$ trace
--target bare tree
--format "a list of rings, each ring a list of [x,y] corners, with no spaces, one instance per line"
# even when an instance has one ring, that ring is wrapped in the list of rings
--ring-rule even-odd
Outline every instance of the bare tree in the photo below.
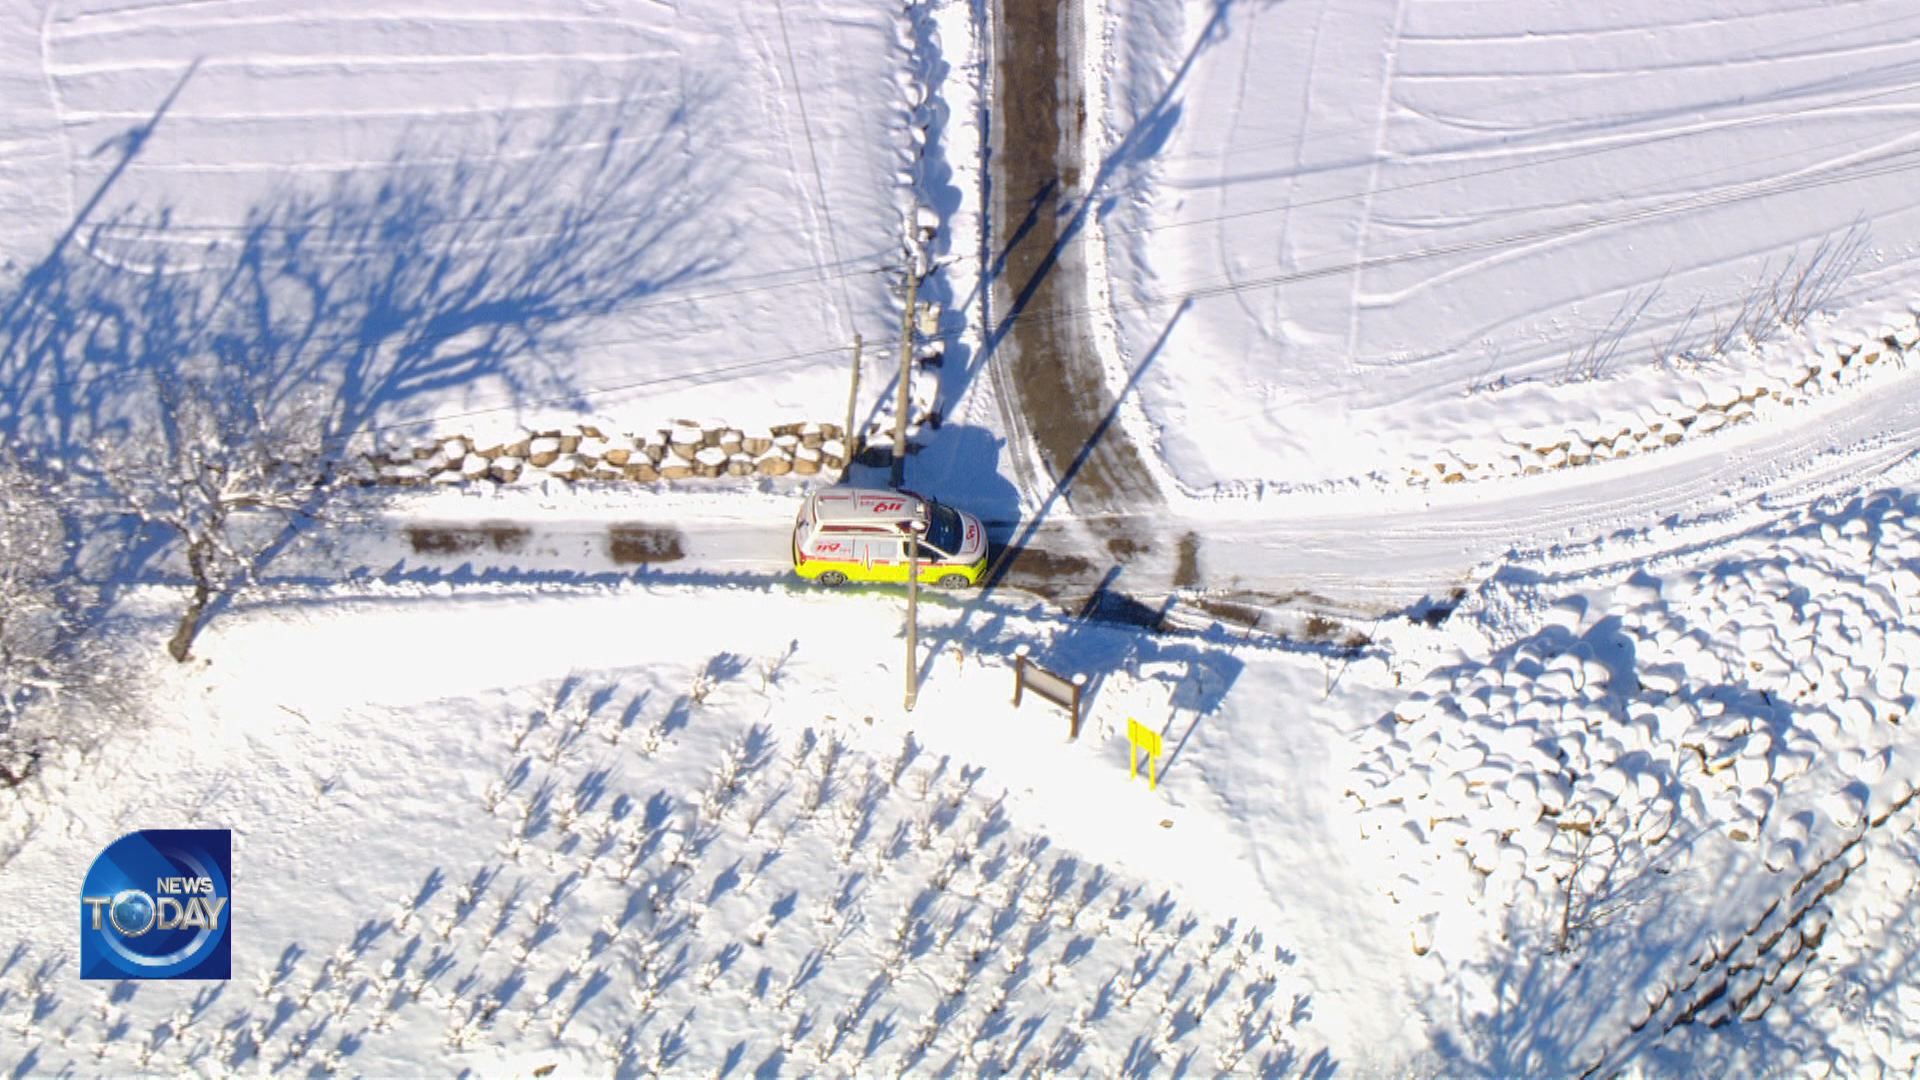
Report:
[[[212,603],[253,579],[264,553],[277,541],[293,517],[312,514],[334,481],[322,440],[323,411],[318,403],[295,399],[269,408],[242,366],[216,363],[205,373],[171,372],[155,377],[158,423],[148,438],[121,449],[96,449],[98,468],[108,487],[141,522],[173,534],[185,563],[191,594],[167,649],[175,660],[184,662]]]
[[[87,744],[106,723],[129,714],[133,696],[119,676],[125,669],[95,630],[94,594],[74,570],[74,503],[57,484],[0,446],[0,790],[23,782],[52,743]]]
[[[711,275],[728,264],[738,238],[700,226],[702,206],[723,198],[727,179],[689,140],[705,138],[709,86],[659,86],[637,73],[630,82],[583,87],[581,99],[538,128],[503,120],[490,142],[404,143],[384,170],[354,171],[324,191],[302,184],[249,210],[237,228],[180,234],[171,208],[101,203],[74,230],[100,258],[78,259],[61,245],[0,296],[0,437],[67,462],[74,491],[98,485],[116,509],[176,541],[167,552],[192,589],[169,652],[184,661],[204,620],[295,535],[295,514],[315,512],[330,483],[322,446],[340,472],[373,430],[417,421],[447,392],[496,391],[504,402],[584,400],[563,357],[589,322]],[[87,571],[109,581],[141,580],[154,546],[126,544]]]
[[[67,544],[65,530],[47,485],[8,454],[0,453],[0,734],[10,730],[36,701],[58,693],[62,683],[55,658],[66,625],[58,587]]]

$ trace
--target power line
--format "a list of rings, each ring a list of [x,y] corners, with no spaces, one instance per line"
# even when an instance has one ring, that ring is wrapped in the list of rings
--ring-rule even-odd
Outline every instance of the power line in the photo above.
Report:
[[[794,94],[799,111],[812,168],[822,221],[836,265],[842,261],[825,188],[823,174],[806,107],[803,91],[784,12],[784,0],[776,0],[775,5],[777,20],[793,83]],[[846,321],[851,329],[854,319],[854,310],[844,279],[840,281]]]
[[[1812,175],[1767,186],[1749,185],[1744,189],[1704,196],[1689,196],[1652,206],[1504,235],[1376,256],[1349,259],[1317,267],[1282,272],[1251,279],[1179,287],[1139,300],[1018,315],[1022,321],[1046,324],[1095,314],[1156,309],[1192,298],[1206,298],[1453,255],[1516,246],[1605,227],[1727,205],[1920,169],[1920,162],[1910,161],[1832,176]],[[955,340],[966,332],[957,330],[927,340]],[[1896,152],[1891,158],[1906,158],[1920,153],[1920,148]]]
[[[1920,84],[1910,83],[1779,112],[1739,118],[1708,127],[1666,132],[1639,138],[1630,138],[1506,164],[1378,187],[1373,194],[1404,192],[1508,173],[1827,112],[1920,89]],[[1135,236],[1338,203],[1366,197],[1367,192],[1355,190],[1316,198],[1265,205],[1211,215],[1136,226],[1107,226],[1103,231],[1114,236]],[[208,223],[168,224],[168,233],[243,234],[255,232],[313,232],[310,226],[281,226],[268,223],[229,226]],[[528,220],[523,214],[469,214],[419,223],[415,228],[426,230],[479,223]],[[1853,141],[1837,140],[1726,165],[1722,171]],[[836,261],[814,269],[840,267],[891,254],[884,250],[852,260],[841,258],[829,215],[825,220]],[[95,227],[95,235],[136,233],[146,228],[137,224],[105,223]],[[823,181],[809,131],[807,136],[815,170],[815,186],[825,207]],[[359,250],[380,245],[355,242],[327,246]],[[642,220],[647,214],[637,213],[607,220]],[[566,218],[564,213],[539,214],[531,219]],[[823,281],[842,280],[842,274],[829,274],[818,278]],[[543,234],[529,234],[515,239],[539,239]],[[803,97],[800,104],[806,125]],[[1069,242],[1082,242],[1084,235]]]
[[[811,273],[820,282],[839,281],[847,312],[853,311],[845,281],[850,277],[883,272],[895,268],[884,249],[851,259],[841,258],[830,214],[826,214],[824,186],[795,70],[796,90],[813,165],[815,182],[835,259],[832,263],[780,269],[734,279],[748,281],[775,279],[762,284],[690,294],[661,295],[619,306],[618,311],[640,310],[670,304],[695,303],[793,287],[802,282],[785,278]],[[1920,84],[1906,84],[1780,112],[1737,119],[1708,129],[1671,132],[1640,139],[1612,143],[1481,169],[1377,188],[1376,194],[1415,190],[1560,163],[1666,142],[1833,110],[1920,89]],[[1135,236],[1336,203],[1365,197],[1366,192],[1355,191],[1207,216],[1131,227],[1107,227],[1102,230],[1110,236]],[[514,215],[472,215],[427,222],[418,227],[427,228],[516,219]],[[168,232],[246,232],[266,226],[171,225]],[[1721,172],[1852,140],[1841,140],[1723,166]],[[88,384],[144,375],[141,371],[101,373],[88,380]],[[111,223],[96,227],[95,236],[139,227]],[[1305,278],[1258,278],[1240,284],[1250,287]],[[1202,297],[1241,290],[1237,288],[1211,287],[1194,292]],[[1350,264],[1327,271],[1335,274],[1369,267],[1360,264]],[[53,380],[53,388],[71,388],[80,384],[77,380]],[[1065,241],[1075,245],[1091,240],[1091,234],[1083,232]],[[1415,254],[1393,258],[1400,261],[1428,256]],[[1078,315],[1104,309],[1087,308],[1072,313]],[[781,29],[786,31],[782,8]],[[353,249],[371,246],[355,243]],[[515,241],[538,237],[513,237]],[[793,62],[789,44],[790,71]]]
[[[805,281],[776,280],[763,284],[693,294],[663,294],[616,305],[607,312],[629,312],[676,304],[691,304],[790,288]],[[68,390],[118,382],[124,379],[146,377],[153,373],[149,368],[94,373],[84,378],[77,374],[37,377],[27,389]],[[848,268],[831,277],[838,279],[884,273],[897,267],[882,257],[889,253],[882,250],[844,263]],[[813,275],[815,280],[827,280],[816,276],[820,266],[794,267],[738,277],[732,280],[748,281],[786,275]],[[220,361],[211,357],[201,364],[176,366],[173,371],[180,374],[210,374]],[[319,338],[322,348],[334,347],[328,342],[357,344],[363,341],[360,334],[350,328],[340,332],[331,339]],[[55,320],[60,316],[38,305],[33,305]]]

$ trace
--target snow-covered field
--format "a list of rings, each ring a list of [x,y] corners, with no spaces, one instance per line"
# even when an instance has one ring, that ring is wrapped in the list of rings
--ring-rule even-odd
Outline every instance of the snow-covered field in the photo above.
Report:
[[[1014,601],[932,602],[924,609],[925,685],[912,714],[900,709],[899,605],[884,593],[822,596],[779,583],[694,587],[649,582],[448,586],[390,575],[351,586],[280,586],[212,626],[195,664],[151,666],[160,717],[11,791],[0,849],[8,854],[0,1021],[25,1065],[56,1072],[473,1068],[519,1074],[556,1062],[569,1072],[1188,1071],[1553,1073],[1591,1064],[1910,1070],[1918,1014],[1908,996],[1918,833],[1911,711],[1920,556],[1911,496],[1891,493],[1810,506],[1766,527],[1651,560],[1578,569],[1514,562],[1444,620],[1374,623],[1372,646],[1275,642],[1225,633],[1147,635]],[[236,829],[236,980],[227,986],[81,984],[72,977],[69,900],[87,855],[127,829],[158,822]],[[1077,743],[1051,706],[1010,706],[1012,648],[1024,642],[1056,670],[1096,673],[1090,720]],[[1168,747],[1157,792],[1125,772],[1127,718],[1161,729]],[[164,625],[174,590],[150,588],[125,603]]]
[[[1158,632],[1076,616],[1009,589],[921,597],[919,705],[904,710],[900,600],[888,590],[802,590],[782,562],[796,480],[355,494],[288,541],[175,665],[162,650],[182,601],[180,553],[149,543],[108,595],[133,721],[53,754],[0,797],[0,1070],[8,1074],[693,1075],[1908,1074],[1920,1067],[1920,741],[1920,489],[1914,208],[1905,179],[1915,18],[1896,3],[1751,0],[1693,16],[1657,5],[1106,2],[1081,4],[1092,221],[1078,236],[1111,385],[1148,366],[1118,414],[1172,483],[1152,553],[1113,553],[1122,590],[1162,559],[1189,628],[1225,588],[1295,603],[1296,622]],[[13,0],[0,24],[1,430],[28,457],[117,456],[151,404],[147,370],[230,364],[289,394],[323,390],[329,434],[502,431],[592,420],[639,432],[685,417],[752,425],[842,417],[852,334],[869,342],[862,415],[884,396],[901,301],[888,290],[916,202],[942,218],[929,294],[952,304],[933,336],[978,348],[969,299],[982,286],[986,5],[809,0],[707,6],[636,0],[445,6]],[[79,981],[72,903],[92,855],[132,828],[234,829],[234,980],[223,985]],[[963,393],[913,465],[915,482],[996,517],[1051,503],[975,463],[1012,456],[990,380],[940,373]],[[1090,678],[1080,739],[1048,703],[1010,704],[1015,648]],[[674,561],[636,567],[612,539],[631,522],[674,535]],[[1163,735],[1159,788],[1127,775],[1129,719]],[[1070,555],[1076,522],[1058,508],[1034,535]],[[41,734],[81,718],[46,711],[20,730]]]
[[[1185,1060],[1191,1068],[1330,1069],[1329,1033],[1373,1024],[1360,1002],[1393,986],[1356,987],[1373,898],[1349,895],[1355,937],[1312,956],[1266,859],[1250,863],[1232,788],[1215,793],[1202,778],[1233,761],[1229,688],[1250,703],[1291,689],[1302,667],[1262,647],[1201,638],[1155,641],[1026,609],[993,611],[994,634],[960,625],[980,615],[954,605],[933,611],[924,630],[935,651],[925,695],[911,719],[899,710],[897,606],[885,598],[632,586],[555,595],[438,598],[416,587],[238,613],[205,642],[209,664],[158,673],[175,714],[85,762],[54,767],[12,803],[7,820],[9,979],[0,1007],[11,1043],[41,1068],[107,1072],[337,1068],[376,1075],[469,1064],[487,1071],[561,1063],[569,1071],[931,1071],[943,1068],[1146,1072]],[[236,829],[236,889],[250,904],[236,943],[236,981],[223,988],[77,984],[64,957],[72,854],[159,819]],[[1095,729],[1068,745],[1063,714],[1009,703],[1013,641],[1057,665],[1112,663]],[[1118,710],[1127,699],[1171,722],[1161,788],[1126,779]],[[1332,732],[1316,724],[1268,750],[1313,793],[1281,792],[1281,803],[1336,806],[1337,772],[1287,766],[1284,753],[1325,758]],[[1326,896],[1297,902],[1321,914],[1341,909]]]
[[[1088,75],[1100,123],[1090,125],[1086,158],[1101,164],[1099,247],[1111,273],[1089,302],[1117,325],[1116,379],[1161,345],[1142,376],[1135,422],[1159,438],[1173,476],[1190,492],[1255,480],[1297,487],[1377,473],[1399,479],[1403,465],[1473,440],[1533,433],[1610,437],[1644,408],[1699,404],[1714,381],[1756,379],[1763,363],[1751,341],[1791,337],[1772,315],[1837,310],[1847,328],[1865,331],[1909,307],[1920,222],[1912,199],[1915,13],[1897,0],[1830,5],[1761,0],[1718,5],[1521,3],[1351,5],[1328,0],[1272,4],[1115,0],[1091,33],[1112,43]]]
[[[637,430],[727,404],[737,425],[839,417],[844,410],[853,334],[882,338],[898,325],[884,270],[901,266],[901,219],[913,206],[906,19],[896,10],[867,4],[668,5],[647,0],[551,4],[123,3],[47,0],[17,4],[0,45],[37,76],[7,95],[10,168],[0,178],[14,276],[38,270],[8,319],[46,336],[39,368],[95,379],[209,348],[222,329],[251,338],[260,363],[285,379],[329,379],[352,413],[341,434],[421,419],[505,431],[550,416],[603,416]],[[116,306],[131,356],[114,358],[61,337],[94,315],[88,304]],[[197,318],[185,333],[164,318],[181,307]]]

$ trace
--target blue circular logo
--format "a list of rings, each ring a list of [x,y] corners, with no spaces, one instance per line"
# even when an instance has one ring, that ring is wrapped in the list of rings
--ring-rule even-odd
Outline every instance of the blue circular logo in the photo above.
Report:
[[[88,871],[81,894],[81,976],[88,979],[224,979],[230,977],[230,864],[231,842],[228,830],[142,830],[120,838],[101,852]]]

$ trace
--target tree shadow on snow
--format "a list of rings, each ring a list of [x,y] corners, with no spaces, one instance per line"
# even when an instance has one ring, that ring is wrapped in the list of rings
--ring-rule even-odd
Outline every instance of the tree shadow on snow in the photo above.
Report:
[[[97,463],[129,442],[178,439],[157,392],[174,380],[206,380],[246,395],[263,416],[315,416],[328,454],[338,461],[371,448],[377,434],[428,420],[450,400],[471,403],[473,412],[505,412],[530,403],[583,405],[592,388],[579,385],[568,362],[585,322],[713,274],[727,263],[736,238],[705,228],[702,211],[725,195],[724,156],[693,153],[713,91],[699,84],[666,88],[630,79],[612,94],[587,92],[540,128],[502,118],[486,145],[439,145],[428,137],[401,147],[380,167],[345,173],[321,191],[292,188],[251,208],[231,227],[176,222],[169,207],[113,206],[113,187],[128,164],[165,131],[162,121],[179,85],[145,122],[108,147],[123,157],[45,256],[0,295],[0,441],[66,481],[71,505],[90,515],[77,534],[96,537],[71,569],[108,584],[133,580],[165,550],[129,518],[113,514]]]

